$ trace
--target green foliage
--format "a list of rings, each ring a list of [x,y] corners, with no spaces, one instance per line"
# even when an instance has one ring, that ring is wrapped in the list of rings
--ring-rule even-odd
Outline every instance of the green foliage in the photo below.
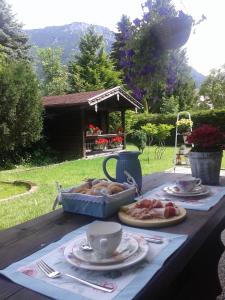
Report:
[[[148,123],[157,124],[155,125],[164,124],[172,125],[175,127],[171,130],[171,134],[166,140],[167,145],[174,145],[175,137],[175,129],[177,118],[177,114],[169,114],[165,115],[161,114],[154,114],[143,113],[139,114],[135,114],[130,127],[130,130],[140,130],[142,126],[146,125]],[[225,109],[221,110],[214,110],[190,111],[192,122],[193,120],[193,128],[199,127],[200,125],[204,124],[208,124],[219,128],[223,131],[225,131]]]
[[[113,112],[109,114],[109,132],[111,133],[116,132],[117,129],[121,127],[122,127],[121,120],[121,113],[119,112]]]
[[[157,127],[157,129],[156,140],[160,142],[163,141],[165,141],[167,137],[169,137],[171,133],[171,131],[174,127],[173,125],[161,124],[160,123]]]
[[[127,140],[133,144],[143,153],[145,146],[146,148],[147,137],[146,133],[142,130],[131,130],[127,135]]]
[[[103,43],[103,36],[99,35],[95,33],[94,27],[91,26],[88,30],[86,34],[81,38],[79,47],[80,49],[80,54],[75,56],[74,60],[70,62],[69,69],[70,87],[72,92],[91,91],[106,88],[111,88],[117,86],[121,84],[120,76],[119,72],[114,70],[114,66],[112,62],[107,55]]]
[[[210,107],[210,104],[214,108],[216,109],[225,108],[225,66],[224,64],[221,68],[212,70],[201,86],[200,93],[202,95],[205,97],[205,101]]]
[[[37,79],[29,63],[23,60],[21,61],[6,61],[2,66],[0,73],[0,121],[1,119],[0,128],[0,155],[1,159],[0,164],[2,165],[5,161],[16,159],[16,153],[22,148],[30,145],[40,139],[42,127],[42,104]]]
[[[174,127],[173,125],[163,124],[156,125],[151,123],[147,123],[146,125],[141,126],[141,130],[142,128],[146,133],[148,138],[152,139],[151,140],[155,139],[157,141],[155,142],[164,141],[169,135],[170,137],[170,132]]]
[[[28,39],[27,37],[22,30],[22,25],[17,22],[15,18],[15,16],[12,12],[10,6],[4,1],[6,0],[0,0],[0,45],[3,46],[3,51],[10,57],[15,59],[28,58],[28,51],[29,47],[27,43]]]
[[[160,113],[164,114],[177,113],[179,112],[179,98],[176,96],[172,95],[168,97],[163,96],[160,108]]]
[[[43,94],[46,95],[60,95],[65,94],[68,90],[68,76],[67,72],[66,67],[62,65],[61,61],[62,49],[58,48],[41,48],[37,49],[37,54],[39,58],[44,78],[42,85]]]

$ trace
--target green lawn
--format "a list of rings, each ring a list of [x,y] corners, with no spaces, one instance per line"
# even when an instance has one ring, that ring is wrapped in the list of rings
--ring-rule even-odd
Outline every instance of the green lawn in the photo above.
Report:
[[[24,169],[21,167],[13,170],[0,172],[0,180],[4,181],[25,180],[35,182],[38,186],[38,190],[32,194],[23,196],[13,200],[4,201],[0,202],[0,229],[2,229],[10,227],[51,211],[53,202],[56,196],[56,189],[55,182],[57,181],[64,187],[76,185],[86,178],[103,178],[102,164],[103,158],[87,159],[83,159],[65,162],[60,164],[37,168]],[[143,175],[168,169],[172,167],[172,163],[174,152],[174,147],[167,147],[163,157],[161,160],[155,159],[154,148],[150,148],[150,159],[148,163],[148,149],[142,154],[139,157],[141,164]],[[108,165],[108,170],[112,177],[116,175],[114,171],[116,160],[111,160]],[[136,150],[136,147],[129,146],[127,150]],[[225,168],[225,159],[222,164]]]
[[[28,187],[24,184],[10,183],[3,182],[0,182],[0,200],[3,199],[5,199],[12,196],[24,193],[28,191]]]

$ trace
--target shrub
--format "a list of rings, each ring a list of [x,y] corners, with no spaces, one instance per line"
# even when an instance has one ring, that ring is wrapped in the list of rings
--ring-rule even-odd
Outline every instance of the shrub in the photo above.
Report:
[[[146,133],[142,130],[133,130],[129,132],[127,136],[127,141],[132,143],[133,144],[143,153],[145,146],[146,148],[147,137]]]

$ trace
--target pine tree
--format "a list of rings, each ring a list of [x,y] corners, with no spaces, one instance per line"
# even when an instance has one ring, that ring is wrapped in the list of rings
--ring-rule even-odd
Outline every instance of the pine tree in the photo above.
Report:
[[[4,47],[1,50],[11,57],[16,59],[21,58],[28,58],[28,52],[29,46],[27,42],[28,40],[27,35],[26,37],[24,33],[22,30],[22,25],[17,22],[11,10],[11,7],[4,1],[6,0],[0,0],[0,45]]]
[[[103,43],[103,36],[96,34],[93,26],[91,26],[86,33],[81,39],[79,47],[81,53],[75,56],[74,60],[71,61],[69,65],[69,72],[71,92],[75,92],[88,91],[96,90],[104,88],[111,88],[120,85],[121,81],[119,72],[115,71],[114,66],[112,62],[107,55]]]

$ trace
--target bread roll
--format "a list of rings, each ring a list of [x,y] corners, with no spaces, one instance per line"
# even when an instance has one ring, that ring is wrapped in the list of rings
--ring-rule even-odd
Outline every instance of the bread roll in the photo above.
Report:
[[[105,181],[102,181],[98,183],[94,185],[93,184],[93,188],[99,188],[108,187],[109,186],[109,182]]]
[[[108,187],[108,191],[112,194],[116,194],[120,192],[124,191],[124,188],[120,186],[116,185],[112,185],[114,186]]]

